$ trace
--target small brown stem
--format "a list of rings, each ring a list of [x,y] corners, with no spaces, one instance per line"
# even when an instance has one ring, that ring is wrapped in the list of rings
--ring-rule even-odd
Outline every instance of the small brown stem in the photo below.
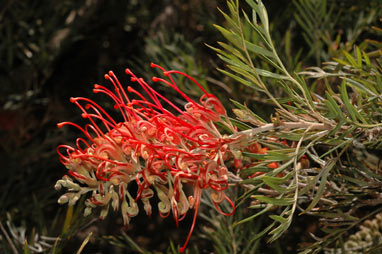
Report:
[[[3,225],[1,221],[0,222],[0,228],[5,237],[10,245],[14,253],[14,254],[18,254],[18,252],[16,248],[8,234]]]

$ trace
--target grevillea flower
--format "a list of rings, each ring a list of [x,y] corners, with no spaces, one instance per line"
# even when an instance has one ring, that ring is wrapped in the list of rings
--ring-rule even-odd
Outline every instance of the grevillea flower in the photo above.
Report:
[[[60,159],[68,170],[68,174],[56,183],[56,189],[66,187],[69,191],[60,197],[59,204],[68,202],[71,206],[84,194],[88,193],[89,198],[85,202],[86,206],[84,214],[89,215],[94,207],[101,206],[101,219],[108,215],[109,205],[115,210],[120,210],[125,225],[129,224],[130,218],[136,216],[139,211],[137,201],[143,202],[145,212],[150,216],[152,211],[150,199],[156,193],[159,200],[158,209],[161,216],[167,217],[171,212],[177,225],[190,209],[194,210],[193,222],[185,244],[179,251],[183,252],[190,238],[195,224],[203,190],[209,189],[211,199],[218,211],[225,215],[233,215],[235,208],[233,202],[223,193],[228,187],[227,169],[224,163],[231,155],[232,150],[240,141],[240,135],[229,136],[220,134],[216,125],[218,122],[226,126],[234,134],[236,130],[229,121],[224,107],[217,97],[209,93],[189,75],[174,70],[168,71],[157,65],[151,64],[152,68],[160,68],[165,78],[152,77],[154,83],[165,85],[176,91],[186,103],[183,110],[158,92],[141,78],[136,77],[128,68],[125,72],[131,76],[131,81],[138,84],[141,89],[135,89],[129,86],[125,89],[111,70],[105,77],[111,84],[112,89],[95,84],[93,92],[105,94],[113,100],[116,109],[121,115],[120,120],[115,119],[94,101],[86,98],[71,98],[70,100],[80,108],[82,116],[90,122],[83,127],[71,122],[63,122],[57,126],[72,125],[81,130],[86,137],[76,139],[76,146],[60,145],[57,149]],[[181,75],[189,79],[204,93],[199,102],[195,102],[179,89],[174,80],[174,75]],[[225,200],[232,206],[232,211],[228,213],[221,211],[218,205]],[[138,187],[137,193],[133,195],[128,192],[128,185],[135,182]],[[183,189],[183,185],[192,186],[193,194],[187,195]]]

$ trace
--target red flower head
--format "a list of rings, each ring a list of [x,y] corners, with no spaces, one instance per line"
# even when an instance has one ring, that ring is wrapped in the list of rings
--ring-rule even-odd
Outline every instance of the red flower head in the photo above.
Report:
[[[71,98],[71,102],[75,103],[82,111],[82,117],[90,122],[83,127],[71,122],[62,122],[57,126],[73,125],[82,131],[87,138],[77,138],[76,147],[60,145],[57,149],[61,162],[67,167],[70,176],[65,176],[57,182],[56,188],[66,187],[70,191],[59,198],[59,203],[74,204],[81,195],[89,192],[91,195],[86,201],[85,215],[90,214],[93,207],[102,206],[101,219],[107,215],[110,204],[114,210],[121,210],[124,224],[128,225],[130,218],[136,216],[139,212],[137,201],[143,202],[146,213],[151,214],[150,198],[156,193],[159,199],[158,208],[161,216],[166,217],[172,212],[176,223],[184,218],[188,210],[194,209],[194,218],[187,240],[180,252],[183,252],[193,231],[201,198],[202,189],[211,189],[210,196],[218,211],[226,215],[232,215],[235,207],[232,202],[224,193],[228,186],[227,169],[223,162],[229,157],[231,149],[239,139],[220,134],[215,124],[219,122],[229,128],[232,132],[237,132],[229,121],[224,107],[217,97],[209,93],[189,75],[174,70],[168,71],[157,65],[151,64],[153,68],[159,68],[167,79],[152,77],[153,82],[164,84],[175,90],[186,102],[183,110],[148,85],[142,78],[137,77],[127,68],[126,73],[131,76],[131,81],[139,84],[146,96],[129,86],[126,91],[112,71],[104,77],[111,82],[114,91],[100,85],[94,85],[94,92],[107,94],[115,102],[115,108],[122,116],[122,121],[117,121],[95,102],[86,98]],[[199,103],[194,101],[179,89],[172,78],[175,74],[185,76],[198,86],[204,93]],[[217,205],[226,200],[232,205],[232,212],[225,214]],[[128,191],[128,185],[134,181],[139,187],[135,199]],[[183,189],[183,185],[193,186],[193,195],[187,196]]]

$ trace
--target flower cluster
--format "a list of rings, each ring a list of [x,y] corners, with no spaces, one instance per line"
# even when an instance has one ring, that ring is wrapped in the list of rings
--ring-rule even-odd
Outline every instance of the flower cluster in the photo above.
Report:
[[[153,82],[166,85],[175,91],[185,103],[184,110],[158,92],[141,78],[136,77],[128,68],[125,72],[131,76],[131,81],[140,85],[135,89],[129,86],[125,90],[112,71],[104,77],[112,83],[113,90],[96,84],[93,92],[106,94],[114,101],[116,110],[121,114],[121,121],[117,121],[98,104],[87,98],[71,98],[71,102],[77,105],[82,112],[82,117],[90,122],[83,127],[71,122],[62,122],[57,126],[72,125],[81,130],[87,138],[77,138],[75,147],[60,145],[57,149],[61,161],[68,170],[68,174],[56,183],[56,189],[67,188],[68,192],[60,197],[59,203],[68,203],[72,205],[84,194],[88,193],[89,197],[86,201],[85,215],[89,215],[94,207],[101,206],[101,219],[107,215],[110,207],[121,211],[124,223],[127,226],[131,218],[139,213],[138,203],[139,199],[143,204],[145,212],[150,216],[152,210],[150,199],[156,194],[160,201],[157,205],[161,216],[167,217],[171,212],[177,225],[190,209],[194,210],[193,224],[181,252],[185,249],[194,228],[203,189],[210,189],[210,197],[218,211],[226,215],[234,214],[234,203],[223,193],[228,187],[227,167],[224,162],[232,156],[232,152],[240,141],[240,135],[229,136],[220,134],[215,123],[222,124],[233,133],[237,132],[228,119],[225,109],[217,97],[209,93],[189,75],[174,70],[168,71],[157,65],[151,64],[152,68],[159,68],[166,78],[152,77]],[[174,75],[181,75],[191,80],[204,93],[199,102],[195,102],[179,89],[174,80]],[[230,202],[233,211],[227,213],[222,212],[218,205],[224,201]],[[130,194],[128,188],[130,183],[136,183],[138,189],[136,194]],[[191,195],[184,191],[183,185],[190,185],[194,191]]]

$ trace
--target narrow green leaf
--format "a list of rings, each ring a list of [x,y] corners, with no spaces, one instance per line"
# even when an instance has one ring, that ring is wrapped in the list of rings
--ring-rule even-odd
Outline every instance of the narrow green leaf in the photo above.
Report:
[[[266,121],[256,114],[245,105],[242,104],[232,99],[230,99],[233,104],[240,109],[247,111],[248,113],[259,121],[264,123],[268,123]]]
[[[334,60],[338,63],[344,66],[349,66],[349,63],[341,59],[335,58],[332,59]],[[354,62],[354,59],[353,60]]]
[[[231,61],[235,62],[236,61],[241,62],[240,57],[237,56],[221,49],[213,47],[209,45],[206,45],[210,48],[218,53],[218,57],[227,62]]]
[[[287,188],[273,182],[267,182],[266,180],[262,179],[266,185],[280,193],[285,193],[290,191],[291,190]]]
[[[266,33],[263,28],[258,25],[257,26],[257,22],[252,23],[249,18],[247,14],[243,11],[243,15],[248,23],[257,33],[260,37],[263,42],[270,48],[271,48],[271,44],[270,43],[265,36],[265,32]],[[253,12],[255,12],[254,10]]]
[[[274,206],[271,205],[269,205],[263,209],[255,214],[252,215],[244,219],[237,222],[235,222],[233,223],[233,227],[235,227],[240,224],[247,222],[254,219],[255,218],[267,212]]]
[[[312,99],[311,93],[304,79],[299,76],[297,76],[297,77],[300,82],[299,82],[301,87],[302,87],[304,94],[305,95],[307,100],[306,102],[311,105],[312,108],[316,107],[315,106]]]
[[[254,53],[257,54],[264,56],[271,57],[271,58],[275,58],[275,55],[270,51],[262,47],[256,45],[246,40],[245,41],[246,46],[249,51]]]
[[[336,162],[337,161],[333,160],[329,162],[327,166],[323,169],[322,170],[321,174],[320,174],[316,176],[320,178],[320,184],[316,193],[311,203],[310,204],[301,214],[306,213],[312,210],[320,200],[326,186],[327,178],[329,174],[329,173],[336,164]]]
[[[67,233],[72,223],[73,215],[73,208],[74,210],[73,206],[69,206],[68,205],[67,210],[64,223],[61,234],[63,235]]]
[[[358,68],[362,68],[362,55],[359,47],[357,45],[356,50],[357,66]]]
[[[227,51],[231,52],[233,54],[237,57],[243,62],[246,62],[247,60],[242,54],[241,52],[230,45],[227,44],[222,42],[218,42],[219,45]]]
[[[344,175],[342,175],[341,178],[349,182],[351,182],[361,187],[365,187],[369,186],[369,183],[358,179],[354,178]]]
[[[228,76],[234,79],[244,85],[252,88],[258,89],[258,87],[251,82],[243,79],[243,78],[240,77],[236,75],[219,68],[217,68],[219,71]]]
[[[255,68],[256,72],[261,76],[274,78],[277,79],[288,80],[290,79],[286,76],[274,73],[271,72],[263,69]]]
[[[265,196],[259,195],[253,195],[250,197],[261,201],[266,203],[278,206],[287,206],[293,204],[294,200],[293,198],[273,198]]]
[[[270,51],[264,48],[250,42],[241,37],[233,31],[229,31],[221,26],[215,25],[215,26],[223,35],[225,37],[240,49],[244,50],[243,45],[243,40],[245,44],[245,46],[249,51],[262,56],[273,58],[275,57],[273,53],[273,52]],[[229,50],[232,52],[231,48]]]
[[[284,223],[287,222],[288,219],[278,215],[270,215],[269,217],[274,220],[280,223]]]
[[[255,24],[257,24],[257,18],[256,11],[254,10],[252,10],[252,22]],[[249,21],[248,19],[249,23],[252,23]]]
[[[226,20],[231,26],[235,31],[236,32],[238,32],[240,29],[237,23],[237,22],[234,21],[230,16],[225,13],[219,8],[218,9],[222,15],[223,15]],[[236,16],[235,14],[231,12],[231,14]]]
[[[268,151],[267,154],[260,154],[245,152],[241,153],[246,157],[251,158],[259,160],[279,161],[281,161],[287,160],[291,157],[281,152]]]
[[[239,130],[247,130],[252,128],[252,127],[236,119],[232,119],[232,117],[230,120],[234,126],[238,127]]]
[[[260,18],[266,32],[269,33],[269,24],[268,15],[265,7],[261,0],[257,0],[258,2],[258,8],[259,6],[258,13]],[[253,1],[251,0],[245,0],[248,2]]]
[[[290,224],[290,220],[288,220],[284,223],[281,223],[278,227],[274,229],[270,232],[269,231],[269,235],[273,235],[272,236],[268,241],[270,243],[276,240],[289,228]]]
[[[242,49],[242,45],[240,41],[239,39],[238,41],[239,36],[233,32],[226,29],[225,28],[215,24],[214,26],[226,39],[232,43],[237,47],[241,49]]]
[[[28,243],[26,239],[25,240],[24,245],[24,249],[23,253],[26,254],[30,254],[30,251]]]
[[[363,50],[362,53],[362,54],[366,64],[366,66],[371,66],[370,58],[368,56]]]
[[[282,139],[284,139],[292,141],[299,141],[301,137],[301,134],[297,133],[289,132],[280,132],[273,135],[276,137]]]
[[[382,77],[380,76],[376,76],[376,86],[378,90],[379,93],[382,93]]]
[[[337,117],[337,113],[335,109],[332,105],[328,100],[324,100],[326,101],[323,101],[326,106],[328,109],[328,114],[326,114],[326,117],[330,119],[333,119]]]
[[[361,83],[356,81],[356,80],[344,77],[343,79],[347,81],[348,83],[354,87],[358,88],[357,90],[360,92],[367,93],[372,96],[377,96],[377,94],[371,90]],[[375,87],[371,86],[369,87],[372,89]]]
[[[329,150],[323,154],[319,157],[321,159],[330,154],[336,150],[344,146],[353,141],[353,139],[350,139],[343,142],[340,142],[340,143]]]
[[[269,230],[276,224],[274,221],[273,223],[269,225],[269,226],[259,233],[258,234],[257,233],[255,237],[251,239],[251,242],[256,241],[258,239],[259,239],[268,232],[269,232]]]
[[[356,67],[358,66],[355,60],[348,52],[344,51],[343,50],[343,54],[351,65],[355,67]]]
[[[341,96],[341,98],[350,116],[353,121],[357,122],[358,119],[362,122],[366,124],[367,123],[363,116],[359,113],[355,107],[351,104],[347,91],[346,81],[344,79],[343,81],[340,88]]]
[[[258,0],[256,4],[253,0],[246,0],[246,1],[250,6],[253,10],[255,10],[259,17],[263,26],[264,26],[265,31],[269,31],[268,22],[268,20],[267,13],[263,4],[261,1],[262,0]]]
[[[340,108],[337,103],[334,99],[330,94],[328,91],[325,91],[326,96],[328,100],[327,99],[327,103],[329,103],[330,104],[332,109],[334,109],[335,115],[336,113],[337,118],[342,119],[346,118],[345,117],[344,114]],[[326,100],[325,103],[326,105]]]
[[[283,183],[290,178],[290,176],[286,177],[285,176],[283,177],[276,177],[264,175],[263,177],[262,175],[262,180],[266,183],[282,184]]]

